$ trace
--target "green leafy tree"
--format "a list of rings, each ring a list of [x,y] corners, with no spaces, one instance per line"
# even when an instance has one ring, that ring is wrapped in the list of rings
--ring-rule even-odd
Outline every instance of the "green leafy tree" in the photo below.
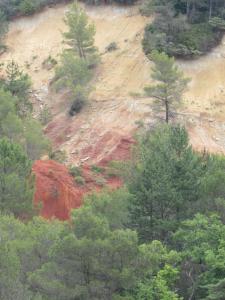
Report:
[[[175,284],[176,281],[178,277],[178,270],[169,265],[165,265],[164,268],[159,271],[153,280],[144,283],[140,283],[138,287],[138,292],[136,298],[138,300],[159,300],[157,299],[164,300],[181,300],[182,298],[178,296],[178,294],[174,291],[173,291]]]
[[[147,95],[155,100],[155,104],[157,105],[157,109],[165,111],[165,120],[168,124],[170,115],[173,109],[180,105],[182,98],[182,94],[186,87],[189,80],[183,76],[183,74],[174,63],[174,59],[169,57],[164,53],[160,53],[154,50],[151,55],[151,59],[154,63],[154,67],[152,71],[152,79],[158,81],[158,84],[149,86],[144,89]]]
[[[77,55],[82,59],[86,61],[89,66],[92,66],[96,64],[98,60],[97,50],[94,44],[95,27],[94,24],[89,24],[88,17],[82,8],[75,1],[70,8],[70,9],[66,15],[65,22],[69,29],[69,31],[63,34],[65,38],[67,44],[72,48],[73,52]]]
[[[23,0],[20,4],[19,6],[19,10],[20,10],[22,14],[27,15],[29,15],[33,13],[39,8],[38,1]]]
[[[137,230],[142,241],[157,239],[168,239],[172,231],[176,230],[181,220],[183,220],[194,213],[196,204],[200,196],[200,181],[204,168],[204,159],[199,155],[194,153],[191,146],[189,144],[187,132],[183,127],[165,125],[146,133],[138,139],[138,145],[135,150],[129,171],[127,177],[128,188],[133,196],[130,201],[131,221],[131,226]]]
[[[20,146],[12,143],[6,139],[1,139],[0,142],[0,208],[1,212],[8,213],[12,213],[16,215],[25,214],[32,212],[33,188],[31,173],[31,163],[23,151]]]
[[[215,214],[209,217],[199,214],[197,214],[193,220],[184,221],[174,236],[175,243],[182,253],[183,261],[181,266],[182,270],[182,276],[179,285],[182,293],[185,299],[204,299],[211,300],[215,299],[220,300],[224,299],[225,288],[224,284],[225,268],[224,260],[225,262],[225,226]]]
[[[129,212],[128,208],[131,195],[124,187],[113,192],[108,190],[100,193],[94,193],[90,195],[85,198],[85,207],[90,208],[92,213],[97,216],[106,217],[109,225],[110,229],[117,229],[126,228],[129,221]]]

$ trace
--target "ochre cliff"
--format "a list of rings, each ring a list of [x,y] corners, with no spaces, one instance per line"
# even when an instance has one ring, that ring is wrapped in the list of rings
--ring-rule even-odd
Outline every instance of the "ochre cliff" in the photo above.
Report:
[[[40,160],[35,162],[33,169],[35,176],[35,187],[34,204],[41,204],[41,215],[46,218],[50,218],[55,217],[59,219],[64,220],[69,218],[69,213],[72,208],[76,208],[80,206],[82,197],[84,191],[80,188],[75,187],[73,178],[72,177],[65,166],[54,161],[42,161]]]
[[[83,169],[82,175],[85,180],[85,185],[78,185],[65,166],[55,161],[49,160],[37,160],[33,166],[33,171],[35,175],[35,184],[34,205],[40,205],[41,207],[40,215],[47,219],[56,218],[61,220],[65,220],[69,219],[71,209],[78,208],[82,204],[83,196],[88,193],[101,190],[102,186],[99,185],[96,179],[96,174],[92,173],[89,166],[84,166]],[[122,182],[116,177],[105,179],[105,185],[112,188],[117,188],[121,186]]]

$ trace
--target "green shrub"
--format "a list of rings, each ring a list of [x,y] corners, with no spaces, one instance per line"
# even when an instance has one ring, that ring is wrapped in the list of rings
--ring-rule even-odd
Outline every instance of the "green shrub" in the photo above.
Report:
[[[45,105],[40,112],[39,119],[42,125],[45,125],[49,123],[52,119],[52,115],[50,110],[48,106],[46,105]]]
[[[39,7],[35,1],[25,0],[24,0],[20,3],[19,8],[20,12],[25,15],[29,15],[34,13]]]
[[[191,57],[198,56],[204,54],[217,45],[220,41],[222,36],[221,32],[214,29],[207,23],[196,24],[192,24],[187,28],[185,28],[181,31],[174,33],[169,34],[159,30],[156,24],[152,24],[147,26],[145,30],[145,33],[143,41],[143,49],[147,55],[155,49],[161,52],[164,52],[171,56],[180,57]]]
[[[57,60],[55,59],[50,55],[43,61],[42,66],[44,69],[51,70],[56,64],[57,66]]]
[[[106,48],[106,52],[110,52],[114,51],[118,49],[117,43],[115,42],[111,42]]]
[[[61,163],[65,162],[67,158],[66,152],[63,150],[57,150],[52,152],[51,152],[49,156],[50,158],[51,159],[52,159]]]
[[[91,168],[92,171],[96,173],[102,173],[104,170],[105,169],[96,165],[92,165]]]
[[[69,111],[69,115],[72,116],[76,115],[75,114],[80,112],[87,102],[87,98],[85,94],[85,92],[83,88],[81,88],[76,94],[74,93],[73,97],[73,101]]]
[[[143,42],[143,47],[144,51],[147,55],[154,50],[158,50],[160,52],[164,52],[171,56],[192,58],[207,53],[221,41],[225,27],[224,15],[221,15],[221,8],[214,12],[213,18],[209,18],[210,11],[207,11],[209,2],[204,6],[202,1],[193,11],[193,7],[191,4],[191,10],[188,14],[186,9],[184,8],[178,0],[172,1],[166,1],[146,0],[146,1],[141,10],[142,14],[147,15],[154,13],[157,13],[152,23],[146,26]]]
[[[75,180],[78,185],[84,185],[85,183],[85,179],[81,176],[77,176],[76,175]]]
[[[71,166],[69,169],[69,173],[74,177],[81,176],[82,174],[82,169],[79,167],[75,166]]]
[[[106,185],[106,180],[102,177],[97,177],[95,180],[96,184],[100,186],[101,186],[101,187]]]

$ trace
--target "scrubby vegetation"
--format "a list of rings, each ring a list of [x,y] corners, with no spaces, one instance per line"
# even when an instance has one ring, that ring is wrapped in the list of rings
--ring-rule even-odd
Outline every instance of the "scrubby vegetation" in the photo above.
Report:
[[[56,64],[57,66],[57,60],[50,55],[43,61],[42,66],[44,69],[51,70]]]
[[[83,107],[86,103],[91,89],[89,83],[93,74],[93,68],[98,64],[99,60],[98,52],[94,44],[94,39],[95,29],[94,24],[90,24],[87,16],[83,9],[76,3],[74,3],[66,15],[65,22],[68,26],[68,32],[64,33],[65,42],[69,47],[62,53],[60,65],[56,69],[55,80],[55,84],[56,89],[67,88],[70,94],[70,98],[71,104],[69,114],[72,116],[80,112]]]
[[[162,0],[146,0],[141,10],[141,12],[145,15],[155,14],[155,18],[152,24],[148,25],[145,30],[145,34],[143,42],[143,47],[146,54],[150,53],[152,50],[156,49],[164,52],[171,56],[180,57],[195,57],[204,54],[218,44],[221,40],[225,28],[224,1],[214,1],[202,0],[198,1],[194,0],[193,1],[173,0],[166,1]]]
[[[50,108],[46,105],[44,105],[40,112],[39,117],[39,121],[40,121],[42,125],[46,125],[52,120],[52,116]]]

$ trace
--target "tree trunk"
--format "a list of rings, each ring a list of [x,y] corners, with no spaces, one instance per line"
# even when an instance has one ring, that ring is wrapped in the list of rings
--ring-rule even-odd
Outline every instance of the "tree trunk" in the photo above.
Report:
[[[169,105],[168,100],[165,101],[166,115],[166,123],[169,123]]]
[[[79,43],[78,46],[79,57],[82,58],[82,51]]]
[[[187,18],[189,21],[190,11],[190,4],[189,0],[187,0],[186,5],[186,12]]]
[[[211,18],[212,14],[212,0],[209,0],[209,20]]]
[[[189,19],[191,23],[192,23],[195,18],[196,10],[196,4],[197,3],[193,2],[191,7]]]

